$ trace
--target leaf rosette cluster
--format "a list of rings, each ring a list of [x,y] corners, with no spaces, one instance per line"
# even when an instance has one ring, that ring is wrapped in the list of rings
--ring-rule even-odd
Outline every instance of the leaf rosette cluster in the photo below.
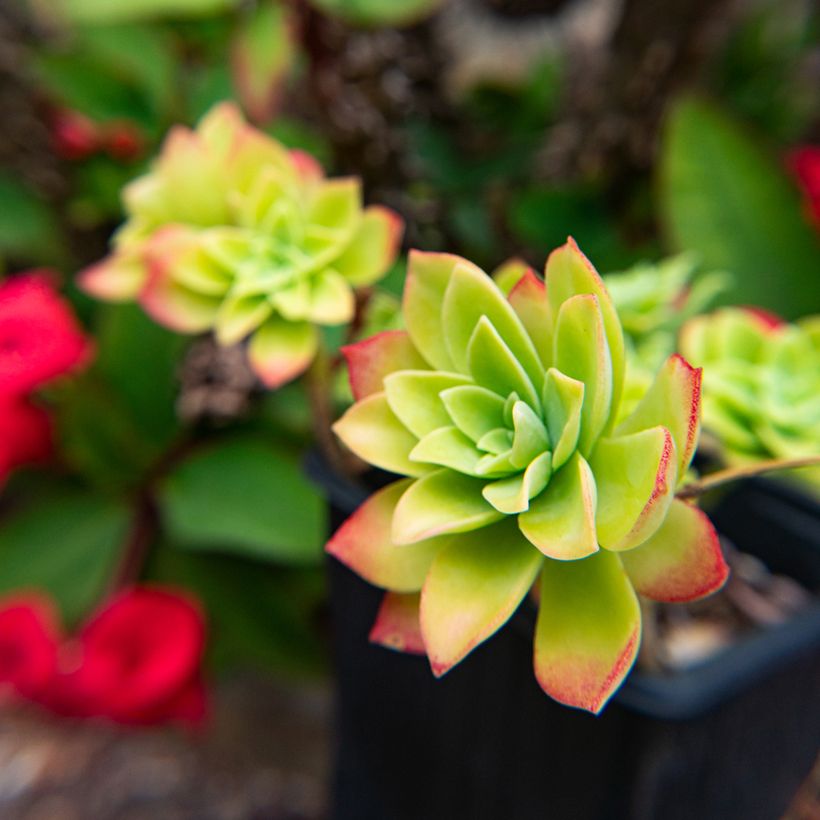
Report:
[[[355,311],[354,288],[372,284],[384,275],[394,260],[402,222],[393,212],[380,206],[362,207],[361,183],[357,178],[326,179],[316,160],[301,151],[293,151],[244,122],[237,108],[227,103],[216,106],[193,130],[178,126],[171,130],[151,171],[126,187],[123,198],[128,219],[115,235],[110,256],[80,274],[80,286],[99,298],[117,301],[137,300],[152,319],[178,332],[195,333],[213,330],[219,343],[227,346],[249,338],[248,353],[253,368],[266,385],[275,387],[301,374],[312,361],[320,341],[317,326],[348,323]]]
[[[495,282],[468,261],[450,255],[412,252],[402,304],[407,330],[386,332],[345,349],[355,402],[334,427],[349,449],[371,464],[403,476],[371,497],[341,526],[327,550],[372,583],[388,590],[370,638],[393,648],[426,653],[435,675],[442,675],[503,625],[531,590],[539,605],[534,650],[535,674],[542,688],[559,702],[598,712],[617,688],[637,656],[641,627],[638,593],[660,601],[687,601],[715,591],[725,580],[726,569],[713,528],[703,512],[675,498],[676,487],[692,458],[698,435],[701,373],[677,355],[669,358],[632,412],[618,421],[625,369],[623,332],[606,287],[572,240],[549,257],[544,281],[528,269],[506,296]]]
[[[703,418],[705,429],[717,438],[727,461],[733,464],[745,464],[767,459],[799,459],[820,454],[820,316],[812,316],[791,324],[759,311],[741,308],[724,308],[710,314],[692,318],[682,329],[680,343],[683,354],[704,367]],[[820,484],[820,474],[813,470],[813,476]]]

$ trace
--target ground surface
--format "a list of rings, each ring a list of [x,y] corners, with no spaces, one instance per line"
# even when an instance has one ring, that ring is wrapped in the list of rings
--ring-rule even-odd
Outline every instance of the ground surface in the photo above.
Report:
[[[208,729],[194,737],[172,730],[126,731],[107,725],[59,721],[35,712],[5,710],[0,716],[0,816],[5,820],[278,820],[319,820],[325,817],[330,717],[329,691],[315,686],[275,686],[244,680],[221,686],[214,699],[214,714]]]

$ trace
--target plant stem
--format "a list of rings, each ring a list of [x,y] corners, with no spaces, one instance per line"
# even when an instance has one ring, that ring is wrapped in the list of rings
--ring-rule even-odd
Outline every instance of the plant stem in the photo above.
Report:
[[[138,581],[148,554],[156,538],[159,522],[158,514],[154,500],[148,492],[141,492],[138,497],[134,506],[133,519],[129,532],[128,538],[124,546],[121,561],[113,579],[112,592],[115,592]]]
[[[313,362],[305,374],[305,381],[311,413],[313,430],[317,446],[333,468],[344,474],[352,474],[356,472],[354,463],[341,448],[334,435],[331,428],[334,418],[332,402],[332,388],[333,368],[326,348],[321,344]]]
[[[794,459],[781,459],[766,461],[744,466],[725,469],[708,475],[698,480],[682,486],[676,493],[677,497],[683,499],[695,498],[721,485],[737,480],[756,476],[770,472],[820,465],[820,455]]]

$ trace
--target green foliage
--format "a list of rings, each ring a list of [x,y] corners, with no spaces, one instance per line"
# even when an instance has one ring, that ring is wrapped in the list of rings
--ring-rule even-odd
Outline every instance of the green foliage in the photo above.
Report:
[[[561,245],[569,235],[574,236],[605,268],[614,269],[627,266],[636,261],[636,251],[629,249],[619,234],[616,223],[607,209],[600,190],[586,185],[562,187],[527,186],[514,195],[510,206],[509,221],[510,227],[517,238],[530,247],[539,249]]]
[[[98,347],[96,367],[109,386],[117,392],[134,423],[147,440],[157,447],[167,446],[179,431],[180,425],[175,409],[181,353],[186,345],[185,338],[153,323],[134,305],[107,305],[99,311],[96,336]]]
[[[161,486],[160,499],[168,532],[173,541],[185,549],[233,553],[295,565],[311,564],[319,560],[325,532],[324,506],[313,488],[303,476],[298,457],[282,447],[272,445],[259,438],[242,437],[212,444],[197,451],[173,470]]]
[[[35,500],[0,520],[0,562],[4,570],[0,574],[0,592],[5,593],[21,589],[43,589],[55,597],[68,623],[76,623],[94,607],[112,580],[128,525],[129,515],[125,506],[88,492],[44,492],[40,489]]]
[[[60,261],[64,255],[59,228],[47,205],[29,188],[9,175],[0,172],[0,271],[6,261],[15,262],[22,260],[26,264],[53,264]]]
[[[93,24],[127,23],[162,17],[196,17],[209,15],[224,11],[237,5],[237,0],[56,0],[52,13],[65,17],[73,22]]]
[[[740,303],[762,305],[790,318],[820,309],[820,289],[817,285],[817,260],[820,253],[820,240],[803,216],[800,196],[775,158],[738,124],[707,103],[687,97],[674,107],[666,127],[660,166],[660,205],[665,230],[674,249],[696,251],[707,268],[729,271],[734,277],[734,286],[726,290],[717,301],[721,304]]]
[[[315,675],[325,669],[325,651],[317,635],[316,620],[324,593],[322,573],[314,569],[285,569],[235,556],[193,553],[162,544],[156,552],[148,571],[148,578],[192,590],[203,602],[208,614],[210,659],[217,668],[255,667],[278,674]]]

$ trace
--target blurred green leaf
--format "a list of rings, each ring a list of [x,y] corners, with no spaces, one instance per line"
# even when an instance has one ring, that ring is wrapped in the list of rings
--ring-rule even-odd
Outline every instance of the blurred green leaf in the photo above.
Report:
[[[293,63],[296,51],[295,44],[295,21],[291,17],[289,7],[273,2],[259,2],[243,16],[232,38],[231,45],[231,60],[234,83],[241,103],[253,120],[263,123],[271,120],[278,106],[286,77]]]
[[[75,623],[94,607],[106,590],[118,561],[129,523],[129,512],[124,505],[94,495],[63,492],[59,494],[39,494],[33,503],[0,521],[0,592],[5,593],[24,588],[40,588],[54,596],[69,624]]]
[[[160,446],[167,445],[178,432],[180,425],[176,412],[176,401],[178,390],[178,369],[181,355],[187,343],[185,337],[165,329],[149,319],[137,305],[107,305],[99,311],[96,334],[98,350],[95,366],[107,382],[119,395],[132,416],[135,425],[153,442]]]
[[[624,268],[633,262],[640,249],[628,249],[620,237],[613,219],[606,209],[598,190],[585,187],[571,187],[559,188],[531,187],[514,196],[511,202],[509,221],[511,229],[519,239],[542,254],[564,244],[569,236],[573,236],[585,253],[600,270]]]
[[[287,569],[236,557],[191,553],[163,545],[154,552],[148,572],[149,578],[189,589],[201,599],[206,609],[209,627],[209,652],[212,663],[219,668],[249,666],[292,675],[313,675],[325,669],[324,652],[314,622],[324,594],[323,575],[319,569]]]
[[[325,534],[324,505],[315,490],[303,476],[298,456],[263,439],[248,436],[220,441],[195,452],[169,475],[160,489],[160,501],[168,531],[173,541],[188,549],[238,553],[290,564],[311,564],[319,561]]]
[[[10,260],[17,264],[31,265],[44,264],[56,264],[61,260],[62,253],[59,227],[45,202],[26,186],[4,174],[0,174],[0,271],[4,267],[3,260]]]
[[[765,306],[790,319],[820,310],[818,271],[820,260],[820,241],[803,215],[800,195],[777,161],[738,124],[707,103],[687,97],[674,106],[665,130],[660,167],[660,204],[665,229],[674,250],[696,250],[705,267],[727,271],[734,275],[734,284],[717,299],[720,304],[742,303]]]
[[[74,22],[83,23],[102,24],[120,22],[130,22],[161,17],[196,17],[222,12],[235,6],[238,0],[55,0],[51,13],[55,15],[60,15]]]
[[[50,391],[53,405],[60,451],[65,461],[91,483],[104,488],[112,486],[131,487],[137,484],[160,451],[145,438],[123,398],[92,370]]]

